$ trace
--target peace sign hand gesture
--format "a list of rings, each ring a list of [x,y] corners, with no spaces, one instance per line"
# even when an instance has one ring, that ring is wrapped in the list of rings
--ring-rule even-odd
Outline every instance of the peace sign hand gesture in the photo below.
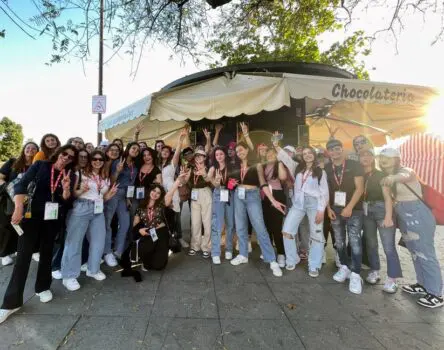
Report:
[[[86,182],[82,182],[81,187],[81,191],[84,193],[88,192],[90,188],[89,187],[88,183]]]
[[[66,192],[70,191],[70,187],[71,181],[70,177],[71,171],[70,169],[67,174],[63,176],[62,183],[62,187],[64,192]]]
[[[203,130],[204,136],[205,134],[206,139],[210,139],[210,133],[205,127]]]
[[[249,131],[248,126],[245,122],[241,122],[240,125],[242,132],[245,138],[246,137],[249,135]]]
[[[125,161],[123,157],[121,157],[119,163],[117,165],[116,169],[117,173],[121,173],[124,167]]]
[[[141,123],[137,124],[136,129],[135,127],[136,133],[140,133],[143,129],[144,127],[143,122],[139,122]]]
[[[215,182],[218,184],[220,184],[222,179],[222,175],[220,169],[217,169],[215,175]]]

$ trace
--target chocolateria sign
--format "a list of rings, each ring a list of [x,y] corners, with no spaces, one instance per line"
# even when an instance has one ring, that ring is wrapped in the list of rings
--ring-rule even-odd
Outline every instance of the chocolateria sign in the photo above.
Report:
[[[335,99],[356,99],[366,101],[371,101],[379,103],[390,103],[415,104],[415,95],[407,90],[406,88],[393,90],[389,88],[383,88],[375,86],[363,87],[350,86],[345,83],[335,83],[331,91],[331,96]]]

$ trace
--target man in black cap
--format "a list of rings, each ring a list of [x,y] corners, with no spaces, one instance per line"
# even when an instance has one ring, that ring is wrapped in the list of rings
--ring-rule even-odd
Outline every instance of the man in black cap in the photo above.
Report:
[[[341,265],[338,271],[333,278],[336,282],[343,282],[347,279],[350,279],[349,289],[351,293],[362,294],[362,280],[360,276],[362,257],[362,246],[361,235],[363,219],[362,196],[364,189],[364,172],[359,162],[347,159],[344,153],[342,141],[334,139],[330,139],[326,146],[331,162],[325,166],[330,193],[330,200],[328,208],[328,212],[335,237],[335,245]],[[351,262],[347,253],[346,240],[346,234],[351,247]]]

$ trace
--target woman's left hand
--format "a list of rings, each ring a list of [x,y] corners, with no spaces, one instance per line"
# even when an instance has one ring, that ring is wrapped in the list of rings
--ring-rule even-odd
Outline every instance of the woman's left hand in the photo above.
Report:
[[[318,224],[322,223],[324,220],[324,212],[322,211],[317,211],[317,213],[315,219],[315,223]]]
[[[276,200],[273,200],[272,203],[273,207],[277,209],[279,211],[284,215],[285,215],[285,211],[286,207],[285,205]]]
[[[385,217],[383,222],[382,225],[382,226],[386,228],[393,227],[394,225],[393,219],[390,217]]]

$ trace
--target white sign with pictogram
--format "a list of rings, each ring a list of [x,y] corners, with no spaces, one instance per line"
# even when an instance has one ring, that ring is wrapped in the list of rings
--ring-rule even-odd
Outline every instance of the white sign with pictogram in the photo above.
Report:
[[[106,96],[104,95],[94,95],[96,96],[92,96],[92,113],[96,114],[98,113],[102,113],[100,114],[106,113]]]

